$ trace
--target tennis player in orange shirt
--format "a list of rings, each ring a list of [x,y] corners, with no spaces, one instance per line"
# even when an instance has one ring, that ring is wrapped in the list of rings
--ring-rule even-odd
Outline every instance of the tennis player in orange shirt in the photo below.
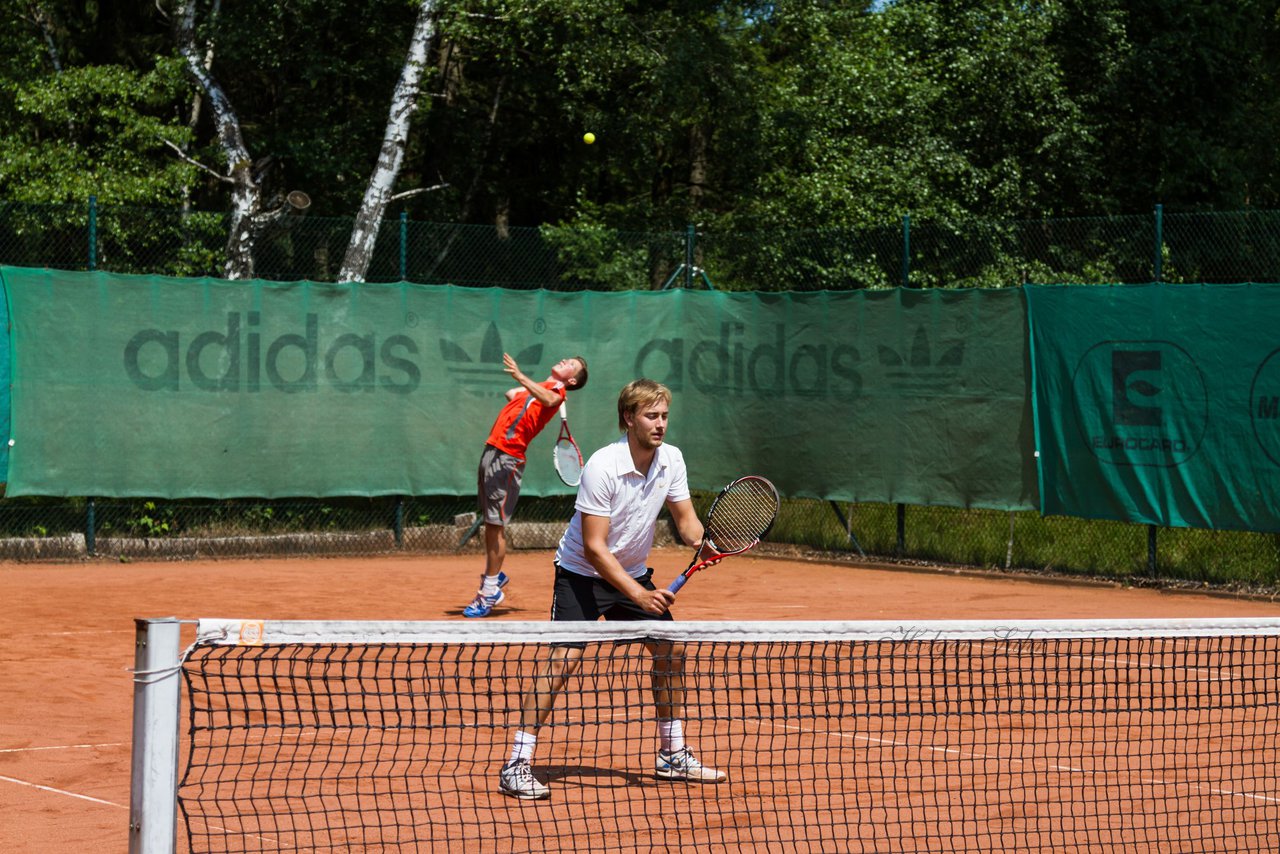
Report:
[[[515,359],[504,352],[504,370],[520,385],[506,392],[507,402],[492,426],[480,462],[478,474],[478,506],[484,522],[486,565],[475,599],[462,611],[465,617],[488,617],[504,597],[503,588],[509,580],[502,569],[507,549],[505,527],[517,504],[528,445],[554,417],[569,392],[585,387],[588,376],[586,360],[581,356],[565,358],[552,367],[549,377],[539,384],[521,371]]]

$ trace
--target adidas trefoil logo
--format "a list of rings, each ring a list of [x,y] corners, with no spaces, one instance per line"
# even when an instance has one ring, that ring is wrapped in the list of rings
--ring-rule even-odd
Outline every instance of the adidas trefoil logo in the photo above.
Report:
[[[505,349],[501,335],[495,323],[490,322],[484,333],[478,355],[475,359],[462,346],[447,338],[439,338],[440,351],[447,372],[455,375],[462,383],[490,385],[499,378],[493,366],[502,366]],[[513,355],[523,371],[527,373],[541,362],[544,348],[542,344],[535,344]]]
[[[961,341],[947,348],[936,360],[932,358],[932,348],[925,326],[917,326],[909,352],[906,357],[886,345],[878,345],[878,355],[881,366],[888,369],[885,374],[893,386],[907,391],[940,391],[951,387],[959,376],[964,354],[965,343]]]

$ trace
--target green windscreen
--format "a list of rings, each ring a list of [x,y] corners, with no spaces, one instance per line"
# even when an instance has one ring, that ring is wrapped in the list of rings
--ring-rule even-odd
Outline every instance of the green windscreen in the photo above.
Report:
[[[1280,307],[1280,285],[1153,285],[1026,288],[1035,364],[1035,407],[1039,438],[1044,513],[1183,526],[1280,531],[1280,336],[1276,333]]]
[[[570,424],[585,454],[617,438],[616,394],[629,380],[645,375],[669,385],[674,395],[668,441],[684,450],[694,488],[714,489],[744,472],[769,476],[787,496],[1022,509],[1036,505],[1024,305],[1021,291],[902,291],[790,294],[735,294],[701,291],[566,293],[410,285],[237,282],[3,268],[12,321],[12,436],[8,494],[191,497],[469,494],[475,491],[476,468],[485,438],[513,382],[501,368],[506,351],[537,381],[562,357],[582,354],[591,366],[588,386],[569,395]],[[531,445],[523,492],[533,495],[572,492],[557,480],[551,464],[554,424]]]

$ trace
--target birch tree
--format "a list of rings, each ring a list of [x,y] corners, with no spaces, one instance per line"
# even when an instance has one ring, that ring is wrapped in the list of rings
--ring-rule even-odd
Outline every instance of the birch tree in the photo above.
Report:
[[[435,188],[422,188],[395,195],[393,189],[403,164],[413,115],[416,111],[429,50],[435,33],[434,0],[422,0],[405,63],[393,94],[383,139],[376,164],[365,191],[338,277],[339,281],[364,282],[386,207],[391,201]]]
[[[254,249],[257,240],[269,226],[287,214],[292,206],[282,197],[269,206],[264,202],[263,169],[256,168],[243,136],[240,120],[230,99],[206,62],[196,40],[196,0],[180,0],[174,22],[176,42],[187,71],[196,82],[208,103],[216,131],[217,140],[226,164],[226,172],[222,173],[191,160],[180,147],[170,144],[179,156],[231,187],[231,205],[224,275],[227,279],[248,279],[254,276]],[[290,198],[304,198],[290,193]]]

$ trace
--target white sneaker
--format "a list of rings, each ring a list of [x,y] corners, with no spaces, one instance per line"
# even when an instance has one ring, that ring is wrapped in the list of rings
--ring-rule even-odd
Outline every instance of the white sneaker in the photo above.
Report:
[[[696,759],[687,746],[673,752],[659,750],[657,759],[656,772],[660,778],[707,783],[719,783],[727,780],[727,774],[723,771],[705,766]]]
[[[500,771],[500,791],[511,796],[521,799],[535,800],[549,798],[551,789],[536,779],[533,773],[530,763],[526,758],[505,764]]]

